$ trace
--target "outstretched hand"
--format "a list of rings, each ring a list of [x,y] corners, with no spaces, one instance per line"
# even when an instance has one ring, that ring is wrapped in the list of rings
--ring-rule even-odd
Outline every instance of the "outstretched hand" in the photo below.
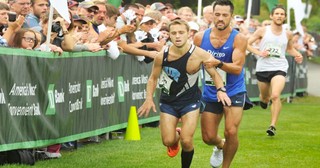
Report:
[[[231,106],[231,101],[227,94],[224,92],[221,91],[217,92],[218,103],[219,102],[220,102],[225,106]]]
[[[152,107],[153,112],[156,112],[156,108],[154,102],[151,100],[146,100],[143,104],[138,110],[138,116],[140,117],[144,115],[146,117],[148,116],[151,109]]]

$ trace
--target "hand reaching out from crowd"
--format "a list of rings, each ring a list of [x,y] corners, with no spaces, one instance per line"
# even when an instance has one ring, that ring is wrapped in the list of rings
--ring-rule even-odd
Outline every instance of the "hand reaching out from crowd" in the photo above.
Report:
[[[96,52],[104,49],[99,45],[101,44],[97,43],[86,43],[88,44],[84,44],[88,47],[88,50],[92,52]]]

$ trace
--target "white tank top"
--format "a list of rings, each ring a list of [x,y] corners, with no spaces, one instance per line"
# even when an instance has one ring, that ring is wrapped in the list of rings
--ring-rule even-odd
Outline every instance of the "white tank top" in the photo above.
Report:
[[[282,32],[280,35],[274,35],[271,30],[271,26],[267,26],[266,29],[265,34],[262,39],[259,46],[259,50],[261,51],[265,51],[265,50],[269,51],[269,55],[268,57],[264,57],[258,56],[257,64],[256,66],[256,70],[257,72],[270,71],[276,71],[281,70],[279,71],[287,72],[288,67],[288,63],[285,55],[286,53],[287,46],[288,40],[287,36],[286,31],[283,27]]]

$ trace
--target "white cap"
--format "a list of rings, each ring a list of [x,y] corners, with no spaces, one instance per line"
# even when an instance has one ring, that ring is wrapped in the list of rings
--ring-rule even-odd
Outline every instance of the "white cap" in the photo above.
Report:
[[[235,21],[239,21],[240,22],[245,20],[241,17],[243,16],[237,15],[235,15],[234,18]]]
[[[141,21],[140,24],[140,25],[147,22],[153,20],[151,21],[156,22],[154,19],[148,16],[144,16]]]
[[[188,21],[188,24],[190,28],[190,30],[194,30],[199,31],[200,30],[200,26],[195,22],[194,21],[190,21],[189,23]]]

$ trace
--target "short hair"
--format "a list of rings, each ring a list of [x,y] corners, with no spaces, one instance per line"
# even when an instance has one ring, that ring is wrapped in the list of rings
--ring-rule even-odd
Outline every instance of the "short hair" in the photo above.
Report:
[[[234,7],[233,3],[229,0],[216,0],[215,2],[214,0],[213,7],[213,11],[214,11],[216,6],[218,5],[223,6],[230,6],[230,13],[233,14],[234,8]]]
[[[145,6],[139,3],[135,3],[135,6],[136,4],[139,8],[140,9],[141,8],[145,10]]]
[[[165,6],[168,8],[174,9],[174,6],[170,3],[165,3]]]
[[[149,12],[144,15],[144,16],[148,16],[152,18],[157,21],[161,21],[163,15],[162,14],[160,11],[149,11]]]
[[[168,26],[170,32],[170,30],[172,25],[182,25],[186,26],[187,32],[189,32],[190,28],[187,22],[183,20],[179,19],[178,19],[171,21]]]
[[[0,10],[9,10],[9,7],[6,3],[0,2]]]
[[[135,4],[127,4],[124,6],[124,10],[128,10],[130,7],[134,8],[139,9],[139,6]]]
[[[35,2],[39,0],[32,0],[30,1],[32,6],[33,5],[34,5]],[[47,0],[45,1],[49,2],[49,0]]]
[[[181,15],[183,11],[191,12],[193,15],[193,12],[191,8],[187,6],[185,6],[180,8],[179,8],[177,12],[178,15]]]
[[[109,18],[110,17],[115,16],[113,15],[119,16],[120,14],[119,10],[114,6],[108,3],[105,4],[106,10],[107,11],[106,14]]]
[[[212,5],[207,5],[209,6],[205,6],[203,9],[203,14],[208,12],[208,10],[212,9]]]
[[[285,13],[285,16],[287,16],[286,10],[284,6],[282,5],[276,5],[273,9],[272,7],[271,14],[272,15],[273,15],[276,9],[283,9]]]

